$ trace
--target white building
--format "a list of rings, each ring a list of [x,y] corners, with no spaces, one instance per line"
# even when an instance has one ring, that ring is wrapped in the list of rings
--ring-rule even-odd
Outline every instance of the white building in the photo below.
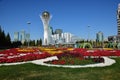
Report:
[[[72,40],[72,36],[74,36],[70,33],[63,33],[64,37],[62,38],[64,38],[66,43],[70,43]]]
[[[68,43],[72,42],[72,40],[73,34],[69,33],[62,33],[60,37],[59,34],[56,34],[52,35],[52,40],[54,41],[51,41],[55,44],[59,44],[59,43],[63,44],[64,43]]]

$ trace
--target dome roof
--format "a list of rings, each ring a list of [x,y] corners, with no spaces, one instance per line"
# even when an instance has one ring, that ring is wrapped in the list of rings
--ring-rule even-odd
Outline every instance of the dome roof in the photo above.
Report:
[[[47,18],[51,17],[50,16],[50,13],[46,11],[45,10],[42,14],[42,17]]]

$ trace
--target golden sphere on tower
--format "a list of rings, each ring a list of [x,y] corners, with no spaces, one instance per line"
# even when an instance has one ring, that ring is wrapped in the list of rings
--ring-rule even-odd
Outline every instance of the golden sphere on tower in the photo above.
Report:
[[[49,18],[50,17],[50,13],[46,11],[45,10],[42,14],[42,17],[45,18]]]

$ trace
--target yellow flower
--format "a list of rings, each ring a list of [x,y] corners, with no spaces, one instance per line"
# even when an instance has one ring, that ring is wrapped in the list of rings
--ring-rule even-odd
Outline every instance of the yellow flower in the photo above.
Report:
[[[102,48],[105,50],[114,50],[111,48]]]
[[[68,48],[69,49],[66,49],[70,51],[74,49],[72,48]]]

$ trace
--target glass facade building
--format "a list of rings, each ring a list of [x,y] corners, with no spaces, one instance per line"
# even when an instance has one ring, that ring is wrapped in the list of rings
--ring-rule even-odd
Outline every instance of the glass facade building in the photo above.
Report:
[[[14,32],[14,41],[19,41],[19,32]]]
[[[64,32],[63,31],[62,29],[56,29],[55,32],[55,34],[59,34],[60,38],[62,36],[60,35]]]
[[[30,41],[30,34],[28,32],[26,35],[26,40],[27,42]]]
[[[21,30],[20,38],[20,42],[21,40],[22,44],[25,42],[25,37],[26,39],[25,35],[26,37],[24,29],[22,32]]]
[[[99,42],[103,42],[104,41],[104,37],[102,32],[100,30],[96,35],[96,41]]]
[[[117,19],[118,31],[118,35],[120,35],[120,4],[119,2],[117,13]]]

